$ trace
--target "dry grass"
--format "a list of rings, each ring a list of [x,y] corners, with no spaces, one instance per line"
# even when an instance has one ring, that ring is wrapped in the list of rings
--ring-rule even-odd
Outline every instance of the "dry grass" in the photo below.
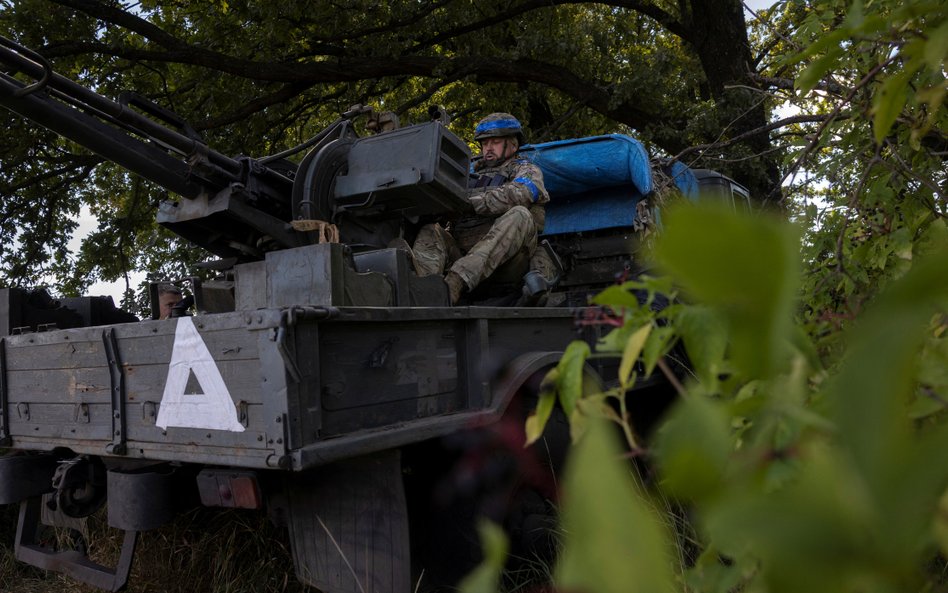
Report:
[[[179,516],[174,522],[159,529],[140,534],[129,586],[128,593],[190,593],[194,591],[213,593],[301,593],[314,590],[299,584],[295,577],[285,532],[273,526],[262,513],[199,509]],[[16,527],[17,509],[14,504],[0,509],[0,591],[7,593],[33,593],[53,591],[60,593],[91,593],[96,590],[59,575],[42,571],[15,561],[13,557],[13,541]],[[106,526],[104,509],[90,518],[90,556],[99,563],[113,567],[118,558],[123,534]]]
[[[64,586],[65,579],[49,575],[38,569],[19,563],[15,560],[13,547],[19,507],[15,505],[0,506],[0,590],[4,593],[45,593],[52,590],[70,593],[78,590]]]

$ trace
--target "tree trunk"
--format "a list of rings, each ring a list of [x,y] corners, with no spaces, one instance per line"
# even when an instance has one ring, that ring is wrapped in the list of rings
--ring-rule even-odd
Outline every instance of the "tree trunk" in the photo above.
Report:
[[[690,41],[702,65],[712,97],[718,102],[721,127],[732,137],[767,125],[767,112],[763,103],[764,95],[753,90],[760,87],[751,79],[753,64],[741,0],[691,0],[690,7],[691,13],[683,16],[686,21]],[[779,172],[775,156],[763,154],[772,147],[768,133],[751,136],[745,143],[753,154],[761,154],[759,158],[737,162],[720,168],[730,169],[734,177],[749,187],[753,196],[760,200],[766,199],[779,182]],[[718,138],[709,138],[710,143]]]

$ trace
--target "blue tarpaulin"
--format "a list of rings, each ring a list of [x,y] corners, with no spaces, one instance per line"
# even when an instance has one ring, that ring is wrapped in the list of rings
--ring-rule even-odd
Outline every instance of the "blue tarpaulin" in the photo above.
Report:
[[[552,200],[546,207],[545,235],[631,226],[635,218],[635,204],[654,188],[648,155],[641,143],[630,137],[622,135],[607,135],[524,146],[520,154],[537,164],[543,172],[545,186]]]
[[[667,174],[671,176],[676,185],[685,197],[694,202],[698,200],[699,186],[697,178],[690,168],[679,161],[674,161],[667,171]]]
[[[544,173],[544,184],[552,197],[580,193],[600,187],[612,187],[632,184],[643,196],[652,191],[652,179],[648,155],[641,143],[630,137],[617,134],[559,141],[525,146],[521,151],[521,155],[538,165]]]
[[[636,216],[636,203],[643,198],[634,187],[626,186],[603,188],[587,192],[555,197],[546,207],[546,220],[543,235],[553,235],[632,226]]]

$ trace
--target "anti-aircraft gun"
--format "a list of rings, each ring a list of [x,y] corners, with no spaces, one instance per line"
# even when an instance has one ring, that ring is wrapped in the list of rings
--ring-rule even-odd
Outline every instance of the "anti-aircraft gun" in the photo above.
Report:
[[[424,217],[452,217],[469,211],[466,193],[470,156],[467,145],[437,121],[358,138],[351,121],[371,110],[356,106],[303,146],[309,153],[295,166],[281,155],[231,158],[209,148],[181,118],[131,93],[114,102],[54,73],[44,58],[4,38],[0,43],[0,104],[121,165],[179,196],[160,205],[158,222],[221,258],[229,280],[196,291],[198,315],[128,324],[80,301],[67,303],[75,314],[63,315],[46,298],[38,308],[16,288],[0,290],[0,444],[18,453],[0,458],[0,504],[21,504],[15,547],[18,559],[112,591],[126,585],[138,532],[165,525],[192,496],[206,506],[268,510],[288,528],[297,577],[329,593],[414,591],[414,575],[424,568],[421,590],[450,584],[470,566],[472,518],[485,499],[510,501],[516,508],[488,505],[513,535],[513,552],[525,558],[550,545],[532,528],[551,524],[555,480],[569,438],[564,422],[550,422],[542,451],[507,447],[509,430],[520,430],[541,378],[572,339],[597,340],[601,325],[576,323],[577,310],[567,307],[449,307],[442,279],[414,275],[407,252],[386,245]],[[642,200],[653,191],[649,158],[639,143],[616,135],[539,145],[523,151],[542,167],[553,200],[548,207],[546,238],[564,258],[564,273],[549,302],[574,306],[633,266],[629,243],[648,212]],[[108,502],[108,524],[126,533],[118,566],[101,566],[76,551],[50,549],[35,536],[44,515],[86,517]],[[478,487],[458,486],[454,469],[473,455],[482,461]],[[635,402],[667,402],[665,385],[658,379],[637,384]],[[680,188],[695,189],[700,180],[683,166],[670,170]],[[338,227],[339,242],[325,242],[327,223]],[[728,199],[747,197],[728,179]],[[607,374],[590,365],[590,381]]]
[[[470,153],[465,143],[436,121],[366,138],[357,138],[352,121],[361,115],[379,120],[370,108],[356,105],[314,138],[294,150],[310,149],[298,166],[283,158],[293,151],[266,158],[228,157],[208,147],[183,119],[135,93],[123,93],[116,103],[53,72],[42,57],[8,40],[2,40],[2,60],[9,69],[0,86],[4,107],[77,143],[174,193],[179,198],[162,202],[158,210],[157,222],[193,243],[234,264],[261,260],[269,252],[317,243],[320,237],[304,221],[334,223],[341,231],[340,243],[360,251],[381,248],[400,233],[404,221],[424,216],[449,216],[471,210],[465,197]],[[10,75],[16,71],[36,80],[26,85]]]

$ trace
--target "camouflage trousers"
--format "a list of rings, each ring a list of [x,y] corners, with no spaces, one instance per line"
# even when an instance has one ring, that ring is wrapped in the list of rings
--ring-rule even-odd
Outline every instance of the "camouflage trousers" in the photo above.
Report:
[[[418,275],[444,274],[447,269],[459,275],[470,290],[490,275],[502,264],[522,252],[532,256],[537,244],[537,228],[531,213],[524,206],[516,206],[492,221],[485,221],[483,227],[477,226],[467,230],[457,228],[452,235],[438,223],[426,225],[419,232],[412,248],[415,268]],[[489,229],[482,231],[489,223]]]

